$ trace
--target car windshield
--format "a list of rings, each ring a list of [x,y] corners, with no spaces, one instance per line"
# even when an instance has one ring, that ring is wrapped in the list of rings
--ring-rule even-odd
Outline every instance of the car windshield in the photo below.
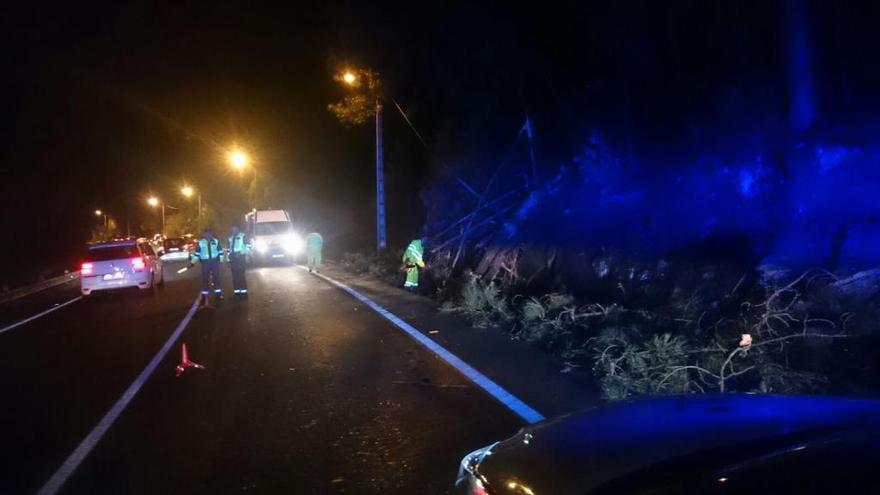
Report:
[[[291,224],[288,222],[265,222],[265,223],[256,223],[255,234],[258,235],[277,235],[286,234],[290,232],[292,228]]]
[[[116,245],[114,246],[93,246],[89,248],[89,259],[93,261],[104,261],[131,258],[141,256],[135,245]]]

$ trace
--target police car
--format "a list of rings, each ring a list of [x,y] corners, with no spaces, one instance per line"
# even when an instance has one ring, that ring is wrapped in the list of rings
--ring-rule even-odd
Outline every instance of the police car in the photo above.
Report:
[[[94,292],[132,288],[145,290],[160,286],[164,283],[163,264],[148,241],[144,240],[121,240],[88,244],[87,259],[81,264],[81,292],[85,297]]]

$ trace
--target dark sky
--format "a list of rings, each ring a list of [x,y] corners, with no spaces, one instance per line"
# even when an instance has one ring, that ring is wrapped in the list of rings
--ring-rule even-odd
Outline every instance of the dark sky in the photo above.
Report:
[[[16,242],[3,242],[1,280],[14,274],[9,259],[22,260],[14,268],[70,260],[70,253],[88,237],[96,207],[135,224],[150,213],[143,203],[149,191],[173,201],[183,179],[196,185],[212,203],[243,212],[242,182],[223,162],[225,150],[235,141],[253,153],[259,172],[286,187],[294,213],[307,223],[344,238],[372,236],[373,146],[372,125],[345,130],[325,108],[343,94],[331,76],[344,61],[371,66],[382,74],[389,94],[399,101],[430,144],[428,153],[391,108],[386,113],[386,143],[392,240],[402,241],[416,232],[422,219],[418,191],[430,178],[446,172],[431,156],[438,156],[453,169],[485,168],[501,158],[528,113],[537,123],[541,160],[554,165],[576,153],[588,129],[597,123],[638,152],[661,150],[688,128],[724,118],[757,100],[783,101],[785,75],[782,13],[786,2],[736,2],[696,0],[673,2],[590,2],[531,4],[524,6],[439,2],[424,6],[370,2],[287,2],[282,6],[216,2],[121,2],[47,6],[7,5],[2,11],[4,77],[2,81],[3,131],[0,227]],[[813,31],[828,53],[817,50],[817,63],[835,67],[833,81],[873,81],[856,72],[861,60],[846,62],[873,18],[855,6],[831,7],[829,2],[809,11],[824,20]]]

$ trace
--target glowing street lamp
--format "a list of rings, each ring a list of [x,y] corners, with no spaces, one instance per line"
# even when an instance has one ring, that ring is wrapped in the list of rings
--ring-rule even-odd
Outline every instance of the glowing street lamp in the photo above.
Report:
[[[357,82],[357,77],[352,71],[348,70],[344,72],[342,76],[342,80],[345,84],[349,85],[353,85]]]
[[[247,154],[240,150],[236,149],[229,153],[228,158],[230,165],[237,170],[241,171],[248,165],[249,161]]]
[[[227,158],[230,166],[242,174],[249,165],[251,160],[247,153],[240,149],[236,148],[229,152]],[[256,167],[250,167],[253,171],[254,208],[257,208],[258,197],[257,176],[257,171]]]
[[[106,213],[99,209],[94,210],[95,217],[96,216],[103,219],[103,224],[104,234],[105,238],[109,238],[108,227],[108,218]]]
[[[160,201],[156,196],[151,196],[147,199],[147,203],[152,207],[157,207],[161,204],[161,208],[162,228],[161,232],[164,237],[165,233],[165,210],[166,204]]]
[[[199,192],[197,196],[198,202],[197,227],[197,232],[201,232],[202,201],[201,193]],[[194,188],[188,185],[184,185],[180,191],[185,197],[190,198],[196,193]]]

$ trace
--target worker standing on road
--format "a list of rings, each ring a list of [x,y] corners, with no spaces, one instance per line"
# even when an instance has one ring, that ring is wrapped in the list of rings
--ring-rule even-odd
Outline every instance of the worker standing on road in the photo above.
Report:
[[[195,260],[199,261],[202,267],[202,301],[201,306],[210,308],[209,297],[213,281],[213,291],[218,300],[222,300],[221,280],[220,269],[220,263],[223,253],[220,241],[214,235],[213,230],[209,227],[205,227],[202,238],[199,239],[195,252],[191,255],[191,265]]]
[[[322,260],[322,254],[323,238],[318,232],[312,232],[306,236],[307,262],[309,272],[317,272],[319,270]]]
[[[248,293],[245,270],[246,259],[250,249],[247,236],[244,232],[241,231],[238,225],[234,224],[231,230],[231,235],[228,240],[228,258],[233,281],[234,293],[234,297],[239,299],[248,297]]]
[[[418,287],[419,283],[419,269],[424,269],[426,265],[423,259],[423,247],[421,239],[413,239],[404,253],[402,261],[406,272],[406,281],[403,287],[414,292]]]

